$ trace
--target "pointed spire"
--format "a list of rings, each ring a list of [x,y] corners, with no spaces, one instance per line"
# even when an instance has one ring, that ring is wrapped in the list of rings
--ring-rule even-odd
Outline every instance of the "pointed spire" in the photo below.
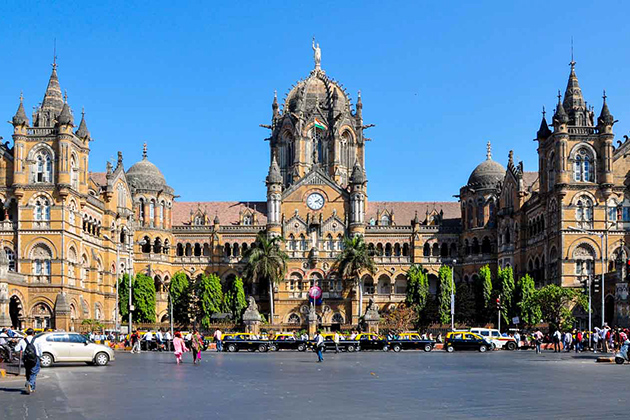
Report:
[[[57,118],[57,120],[59,125],[73,125],[74,121],[70,108],[67,101],[67,92],[66,92],[63,105],[61,112]]]
[[[112,165],[110,161],[107,161],[106,168],[106,175],[108,176],[112,174],[113,170]]]
[[[489,141],[487,142],[487,146],[486,159],[488,160],[492,160],[491,142]]]
[[[87,139],[91,140],[91,137],[85,121],[85,113],[83,107],[82,110],[81,115],[82,115],[80,123],[75,135],[81,139],[85,140]]]
[[[274,153],[267,178],[267,184],[281,184],[282,182],[282,177],[279,166],[276,159],[275,155]]]
[[[513,157],[513,150],[511,150],[509,151],[508,162],[508,166],[513,166],[514,162]]]
[[[362,184],[367,181],[366,180],[365,174],[358,160],[357,160],[354,165],[352,174],[351,175],[350,182],[354,184]]]
[[[218,212],[215,212],[215,216],[214,221],[213,221],[215,225],[219,225],[220,224],[220,220],[218,214]]]
[[[412,222],[413,225],[418,225],[419,223],[418,212],[416,209],[414,218]]]
[[[606,97],[606,92],[604,89],[603,94],[603,104],[601,112],[599,117],[598,118],[598,124],[601,125],[605,125],[612,126],[614,123],[614,118],[611,114],[608,107],[606,100],[607,96]]]
[[[272,103],[273,119],[275,119],[278,117],[279,113],[279,107],[277,97],[277,92],[278,91],[274,90],[274,98]]]
[[[554,122],[555,125],[555,123],[562,124],[566,124],[569,120],[568,116],[566,112],[561,101],[561,94],[559,89],[558,92],[558,101],[555,113],[553,118]]]
[[[147,152],[147,145],[146,141],[143,145],[142,161],[143,160],[147,160],[148,155]]]
[[[21,92],[20,97],[20,103],[17,110],[15,115],[12,119],[12,123],[14,127],[16,126],[20,126],[22,125],[27,126],[29,125],[29,121],[25,113],[24,107],[23,104],[23,95]]]
[[[117,167],[115,168],[119,168],[123,163],[123,155],[121,151],[118,151]]]
[[[586,107],[575,71],[575,66],[576,62],[572,59],[569,64],[571,68],[563,103],[563,106],[569,117],[572,124],[575,124],[575,114],[580,111],[584,111]]]
[[[542,112],[542,118],[540,126],[538,131],[537,132],[537,138],[542,140],[546,139],[552,134],[548,126],[548,124],[546,120],[546,113],[545,108],[543,105]]]
[[[56,55],[52,66],[53,68],[43,100],[40,109],[44,111],[51,111],[55,118],[62,110],[64,104],[57,73]]]

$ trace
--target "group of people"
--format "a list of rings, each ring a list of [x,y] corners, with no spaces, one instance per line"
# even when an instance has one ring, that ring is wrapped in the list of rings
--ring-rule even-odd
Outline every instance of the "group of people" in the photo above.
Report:
[[[149,331],[141,335],[139,331],[135,330],[132,333],[125,341],[125,345],[131,347],[131,353],[140,353],[143,347],[148,350],[166,351],[169,343],[173,340],[173,337],[170,332],[171,331],[159,329],[156,331]],[[185,339],[189,341],[192,333],[187,333]]]
[[[174,333],[173,344],[174,354],[178,365],[183,362],[182,357],[184,352],[191,352],[193,359],[193,364],[197,364],[201,362],[201,354],[203,347],[203,337],[195,328],[190,335],[190,340],[188,340],[190,344],[190,350],[186,345],[186,341],[182,338],[182,334],[178,331]]]
[[[577,353],[585,351],[592,351],[595,353],[600,352],[605,353],[619,350],[623,344],[630,336],[630,330],[616,327],[611,329],[606,323],[601,328],[595,327],[592,332],[584,330],[575,329],[563,332],[557,331],[553,333],[554,352],[566,351],[567,352],[574,351]],[[562,349],[559,347],[562,343]]]

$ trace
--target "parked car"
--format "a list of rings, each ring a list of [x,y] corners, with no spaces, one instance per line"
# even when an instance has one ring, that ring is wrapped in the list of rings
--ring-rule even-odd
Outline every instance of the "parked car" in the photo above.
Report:
[[[358,350],[364,351],[365,350],[379,350],[386,351],[389,349],[387,341],[382,337],[377,334],[371,333],[360,333],[354,338],[358,343]]]
[[[477,350],[481,352],[485,352],[491,348],[491,343],[481,336],[470,332],[453,332],[448,334],[447,335],[444,346],[447,352],[451,353],[455,350]]]
[[[293,333],[277,333],[269,343],[269,351],[291,350],[306,351],[308,342],[304,340],[297,339]]]
[[[434,347],[436,342],[434,340],[422,339],[419,333],[415,332],[408,332],[399,334],[397,339],[387,340],[387,346],[395,352],[399,352],[402,350],[423,350],[426,352],[430,352]]]
[[[356,340],[349,340],[341,334],[340,339],[338,346],[340,351],[354,352],[359,350],[359,342]],[[337,350],[334,341],[334,337],[335,333],[323,333],[321,334],[324,339],[324,346],[323,351],[332,350]],[[314,342],[312,344],[314,347]]]
[[[493,344],[493,347],[500,349],[514,350],[518,347],[514,337],[504,336],[501,335],[498,329],[478,328],[471,328],[470,332],[480,335],[488,341]]]
[[[113,350],[107,346],[93,343],[84,336],[78,333],[66,332],[49,332],[39,334],[35,336],[35,340],[41,344],[42,354],[40,361],[42,367],[50,367],[53,363],[64,362],[84,362],[95,365],[104,366],[115,359],[115,355]]]
[[[256,335],[248,333],[236,333],[232,334],[227,334],[223,338],[223,350],[229,352],[236,352],[240,350],[247,350],[251,352],[256,351],[265,352],[269,350],[269,341],[259,339]]]

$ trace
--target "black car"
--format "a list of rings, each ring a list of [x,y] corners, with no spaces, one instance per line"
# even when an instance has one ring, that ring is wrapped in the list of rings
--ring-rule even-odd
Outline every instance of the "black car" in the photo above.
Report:
[[[365,350],[377,350],[386,351],[389,349],[387,341],[383,338],[376,334],[372,333],[361,333],[356,336],[355,339],[358,344],[358,350],[364,351]]]
[[[294,336],[286,334],[280,334],[275,337],[269,341],[269,351],[289,350],[306,351],[309,343],[305,340],[296,339]]]
[[[491,343],[486,340],[481,336],[470,332],[452,332],[447,335],[444,346],[447,352],[451,353],[456,350],[476,350],[482,352],[492,349]]]
[[[402,350],[423,350],[426,352],[432,351],[435,346],[435,340],[422,339],[420,335],[416,333],[403,333],[394,339],[388,339],[387,342],[388,347],[395,352],[399,352]]]
[[[257,350],[261,352],[265,352],[269,350],[270,341],[258,339],[258,337],[252,334],[244,333],[237,333],[237,334],[224,335],[223,346],[223,351],[232,352],[236,352],[240,350],[246,350],[253,352]]]

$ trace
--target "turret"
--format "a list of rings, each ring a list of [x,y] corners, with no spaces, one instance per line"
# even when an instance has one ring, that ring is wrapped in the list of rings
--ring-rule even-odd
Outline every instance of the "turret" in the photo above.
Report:
[[[272,119],[274,123],[278,118],[279,116],[279,107],[277,99],[277,91],[274,91],[274,98],[272,104]]]
[[[57,118],[57,125],[59,129],[59,132],[64,133],[72,132],[71,131],[74,126],[74,121],[73,116],[67,101],[67,93],[64,99],[64,104],[60,114]]]
[[[367,181],[365,174],[357,159],[355,163],[350,181],[350,230],[351,234],[362,234],[364,231],[366,207],[366,193],[365,188]]]
[[[553,118],[554,132],[567,132],[567,128],[566,126],[569,121],[569,118],[567,114],[561,101],[561,95],[559,90],[558,92],[558,101],[555,113]]]
[[[603,193],[607,198],[612,192],[612,185],[614,181],[613,176],[613,140],[614,136],[613,131],[613,126],[616,121],[610,112],[606,100],[607,97],[604,89],[603,96],[603,104],[601,112],[598,118],[598,130],[600,135],[599,138],[601,146],[600,147],[603,152],[603,178],[602,182],[605,186]]]
[[[549,128],[545,115],[546,114],[545,110],[544,106],[542,112],[543,114],[541,122],[539,129],[537,133],[537,138],[539,141],[543,141],[547,139],[552,133]]]
[[[75,134],[77,137],[84,141],[92,141],[91,136],[86,124],[85,119],[85,113],[83,109],[82,110],[82,117],[78,128]]]
[[[281,234],[280,218],[281,210],[281,201],[282,185],[283,179],[275,155],[274,155],[270,166],[268,175],[266,179],[267,189],[267,230],[269,236],[280,236]]]
[[[356,106],[356,110],[355,114],[356,118],[360,125],[362,122],[362,106],[363,108],[361,96],[361,92],[359,89],[358,94]]]
[[[23,96],[21,93],[20,98],[20,103],[16,112],[16,113],[12,119],[12,124],[16,133],[20,132],[24,129],[23,134],[26,134],[25,128],[29,126],[29,121],[25,113],[23,102]]]

